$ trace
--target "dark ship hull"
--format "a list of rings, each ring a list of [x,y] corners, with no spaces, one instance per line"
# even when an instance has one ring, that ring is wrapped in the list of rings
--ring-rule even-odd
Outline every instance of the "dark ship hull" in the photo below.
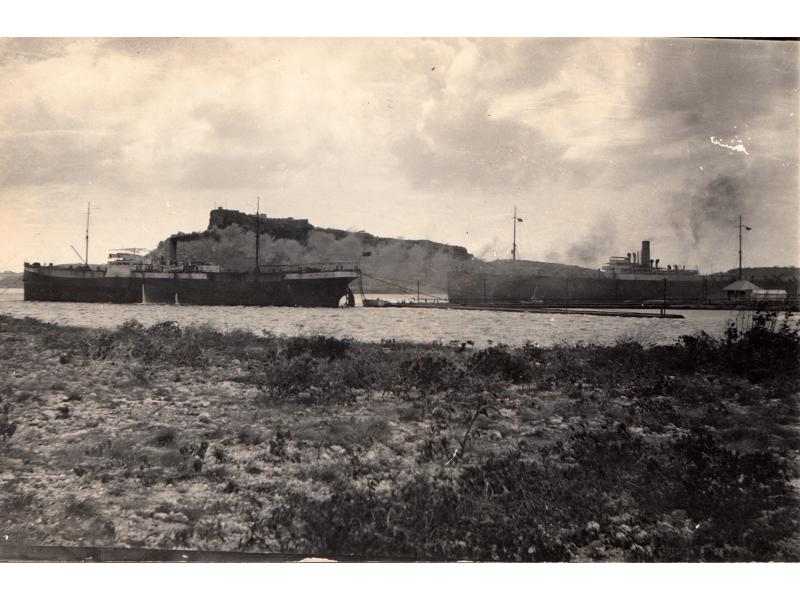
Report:
[[[722,298],[721,287],[718,291],[704,277],[696,275],[618,275],[601,272],[568,275],[558,274],[546,274],[486,266],[479,268],[454,271],[448,274],[448,297],[450,302],[459,304],[520,303],[539,300],[546,304],[576,305],[581,304],[615,304],[661,302],[666,298],[668,302],[683,302],[702,303],[715,297]]]
[[[469,305],[535,304],[577,306],[617,306],[651,304],[669,304],[703,308],[728,307],[743,304],[776,306],[780,304],[790,307],[797,305],[797,279],[764,280],[765,290],[751,284],[751,296],[739,297],[728,288],[737,278],[730,274],[701,275],[698,270],[672,265],[660,266],[660,259],[651,259],[650,240],[642,240],[641,251],[628,253],[624,256],[612,256],[601,269],[595,270],[574,266],[520,260],[487,262],[476,261],[468,266],[448,273],[448,296],[451,303]]]
[[[338,307],[343,296],[348,293],[348,284],[359,276],[355,270],[340,268],[285,268],[273,271],[259,273],[189,270],[174,271],[164,270],[129,270],[120,274],[107,267],[87,267],[41,266],[25,264],[24,280],[24,299],[38,301],[129,303],[156,303],[202,305],[294,306],[305,307]]]

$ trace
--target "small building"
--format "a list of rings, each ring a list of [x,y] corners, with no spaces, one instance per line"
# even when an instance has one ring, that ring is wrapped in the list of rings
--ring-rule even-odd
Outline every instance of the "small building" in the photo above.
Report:
[[[755,291],[763,291],[761,288],[749,281],[743,280],[739,280],[723,288],[726,293],[727,300],[750,300],[753,296]]]
[[[752,291],[752,299],[755,301],[779,303],[786,303],[788,294],[786,290],[780,289],[758,289]]]

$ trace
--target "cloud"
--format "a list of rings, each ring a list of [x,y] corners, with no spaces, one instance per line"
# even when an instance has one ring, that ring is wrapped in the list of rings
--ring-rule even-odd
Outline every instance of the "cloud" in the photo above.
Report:
[[[299,163],[278,149],[269,149],[261,151],[236,151],[214,152],[206,151],[191,153],[184,156],[179,167],[174,174],[176,177],[175,186],[185,189],[220,190],[253,189],[268,189],[282,185],[289,179],[294,171],[303,167]]]
[[[737,40],[446,39],[304,40],[122,38],[118,39],[0,40],[0,209],[7,215],[18,198],[25,198],[38,228],[53,219],[44,208],[78,198],[108,202],[136,214],[158,214],[161,231],[149,233],[152,243],[191,222],[202,223],[209,206],[264,194],[268,212],[309,218],[323,226],[352,227],[390,236],[429,237],[480,251],[493,247],[506,256],[508,219],[515,204],[539,226],[520,242],[521,255],[534,259],[577,245],[611,209],[620,245],[650,237],[669,253],[699,257],[712,255],[728,233],[693,235],[691,198],[704,198],[716,177],[736,181],[741,210],[769,235],[754,242],[753,260],[771,262],[797,252],[798,128],[798,43]],[[577,250],[575,260],[597,261],[597,252]],[[718,147],[710,139],[746,148],[747,154]],[[69,239],[52,241],[70,257]],[[140,229],[156,227],[151,220],[135,221]]]
[[[567,160],[596,159],[598,152],[612,151],[618,146],[642,143],[645,138],[646,124],[632,118],[633,109],[629,97],[630,84],[635,82],[642,75],[635,72],[635,41],[625,40],[612,45],[599,41],[584,41],[577,43],[566,52],[561,67],[553,78],[540,85],[527,87],[498,99],[493,103],[492,112],[500,118],[505,118],[540,132],[547,139],[564,147],[560,158]]]
[[[451,187],[484,190],[517,189],[528,186],[537,177],[557,178],[560,173],[555,162],[562,149],[557,142],[512,118],[497,105],[497,99],[520,88],[539,84],[556,70],[560,59],[558,52],[567,43],[555,39],[544,47],[533,47],[529,44],[504,41],[462,42],[448,64],[431,73],[430,78],[439,82],[423,105],[413,131],[396,142],[392,148],[401,168],[415,187],[437,189]]]
[[[70,41],[62,38],[1,38],[0,43],[0,66],[15,62],[24,63],[32,63],[64,55],[67,51]]]
[[[748,117],[770,110],[772,100],[797,87],[798,75],[798,48],[796,42],[767,42],[752,40],[643,40],[640,45],[639,62],[650,75],[645,85],[639,88],[638,104],[655,112],[666,111],[682,113],[691,126],[721,121],[741,126]]]

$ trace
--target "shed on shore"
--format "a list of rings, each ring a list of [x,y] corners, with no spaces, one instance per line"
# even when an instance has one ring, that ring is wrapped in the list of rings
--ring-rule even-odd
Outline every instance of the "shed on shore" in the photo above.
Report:
[[[762,291],[760,287],[749,281],[743,280],[738,280],[722,289],[726,292],[726,296],[728,300],[744,300],[751,299],[753,296],[755,291]]]

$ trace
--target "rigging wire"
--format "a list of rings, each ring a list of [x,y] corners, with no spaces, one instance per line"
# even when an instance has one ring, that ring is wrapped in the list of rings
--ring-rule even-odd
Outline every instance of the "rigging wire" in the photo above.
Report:
[[[19,282],[15,281],[13,281],[5,287],[1,292],[0,290],[0,295],[4,294],[6,292],[13,287],[18,287]]]
[[[386,284],[396,288],[406,293],[416,295],[416,290],[402,286],[397,283],[393,281],[384,279],[362,271],[361,273],[365,276],[375,280]],[[429,297],[434,299],[446,301],[447,299],[433,294],[427,293],[420,291],[418,295]]]

